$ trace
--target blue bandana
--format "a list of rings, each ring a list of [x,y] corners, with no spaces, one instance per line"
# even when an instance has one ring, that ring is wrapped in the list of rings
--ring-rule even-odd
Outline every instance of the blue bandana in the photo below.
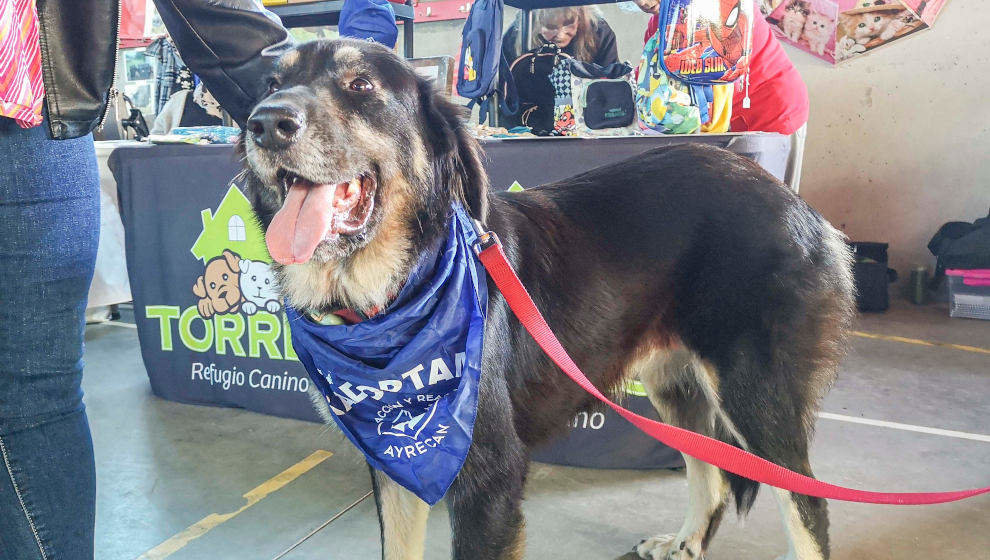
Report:
[[[286,310],[292,325],[292,341],[298,357],[329,404],[337,424],[351,442],[363,452],[370,464],[431,505],[440,500],[460,471],[471,443],[477,405],[485,317],[487,313],[487,283],[472,248],[477,237],[463,208],[455,206],[446,243],[423,255],[395,301],[382,314],[353,325],[319,325],[289,306]]]

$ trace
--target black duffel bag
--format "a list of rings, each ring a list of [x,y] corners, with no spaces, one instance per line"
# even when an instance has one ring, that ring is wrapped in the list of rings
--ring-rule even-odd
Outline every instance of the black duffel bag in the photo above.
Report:
[[[546,43],[540,47],[517,58],[510,65],[510,71],[515,85],[518,102],[518,111],[513,114],[503,113],[500,125],[509,129],[519,126],[529,126],[535,135],[550,135],[554,127],[555,90],[549,78],[557,64],[564,58],[572,58],[568,54],[561,51],[560,47],[552,43]],[[503,88],[503,96],[510,94]]]
[[[854,254],[854,277],[857,293],[857,306],[860,311],[875,312],[886,311],[889,307],[889,284],[897,280],[897,272],[893,269],[888,268],[887,243],[871,242],[849,242]]]
[[[930,241],[927,246],[931,253],[937,257],[937,266],[930,288],[937,288],[939,283],[944,277],[946,269],[990,269],[990,211],[987,217],[976,220],[972,223],[962,222],[948,222],[942,225]]]

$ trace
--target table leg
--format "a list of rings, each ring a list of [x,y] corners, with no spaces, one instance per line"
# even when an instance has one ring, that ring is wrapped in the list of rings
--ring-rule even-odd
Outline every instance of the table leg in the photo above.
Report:
[[[414,21],[410,19],[403,22],[404,55],[408,59],[414,58]]]

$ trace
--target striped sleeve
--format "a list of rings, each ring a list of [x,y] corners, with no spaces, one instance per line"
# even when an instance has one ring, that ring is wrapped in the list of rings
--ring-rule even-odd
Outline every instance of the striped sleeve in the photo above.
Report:
[[[42,108],[44,97],[44,85],[42,80],[38,17],[34,0],[0,0],[0,116],[14,118],[20,126],[27,128],[39,125],[42,121]]]

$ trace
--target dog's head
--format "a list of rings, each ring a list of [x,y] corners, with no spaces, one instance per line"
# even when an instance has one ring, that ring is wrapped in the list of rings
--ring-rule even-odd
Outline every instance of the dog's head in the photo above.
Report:
[[[204,316],[216,313],[236,312],[242,300],[242,296],[239,286],[239,277],[240,273],[239,256],[226,249],[222,255],[211,259],[206,265],[204,274],[198,277],[193,289],[194,294],[200,298],[200,311],[207,311]]]
[[[282,288],[297,305],[319,308],[332,303],[355,306],[376,305],[408,269],[417,251],[443,231],[452,201],[460,201],[475,218],[485,219],[487,180],[479,155],[479,147],[460,121],[459,108],[434,92],[431,83],[418,75],[410,65],[380,44],[351,40],[309,42],[283,56],[271,78],[269,92],[250,115],[241,145],[250,174],[248,182],[251,198],[265,231],[269,250],[276,262]],[[317,288],[317,281],[324,293],[305,297],[304,290]]]

